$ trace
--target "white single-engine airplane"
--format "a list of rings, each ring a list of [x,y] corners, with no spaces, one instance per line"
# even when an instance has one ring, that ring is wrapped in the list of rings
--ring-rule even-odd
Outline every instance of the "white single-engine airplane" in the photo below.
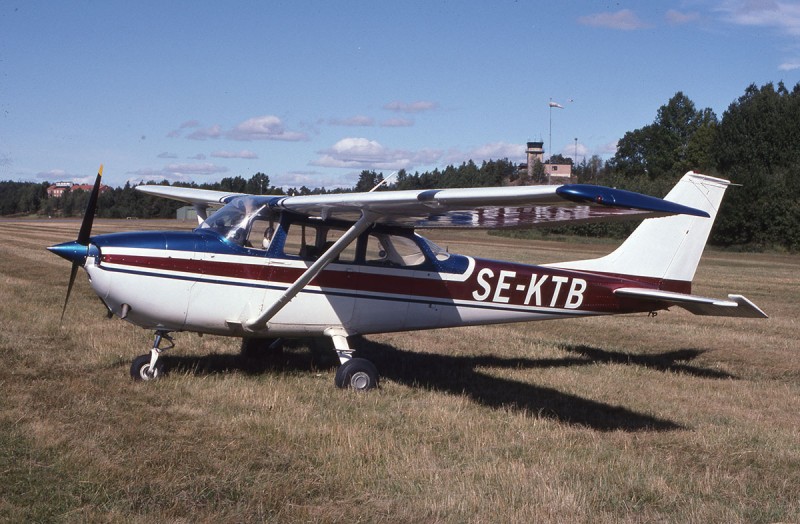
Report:
[[[244,338],[243,345],[249,341],[323,335],[331,338],[341,363],[335,375],[335,386],[365,391],[378,385],[378,371],[369,360],[354,357],[348,338],[364,334],[654,311],[679,306],[695,314],[757,318],[767,316],[741,294],[718,300],[691,294],[691,283],[728,181],[688,172],[664,199],[590,184],[371,192],[304,196],[260,196],[167,186],[137,186],[141,192],[193,204],[201,225],[193,231],[136,232],[90,236],[103,167],[98,173],[77,240],[47,248],[73,263],[65,307],[79,266],[85,268],[92,288],[112,314],[156,333],[152,351],[133,360],[131,376],[146,381],[162,375],[161,351],[173,347],[170,332],[186,331]],[[414,232],[420,228],[511,228],[622,219],[646,218],[618,249],[601,258],[536,266],[481,259],[449,253]],[[208,217],[209,206],[223,205]]]

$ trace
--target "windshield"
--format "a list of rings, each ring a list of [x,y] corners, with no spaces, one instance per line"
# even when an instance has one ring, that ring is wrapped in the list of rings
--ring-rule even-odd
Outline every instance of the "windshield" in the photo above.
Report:
[[[450,256],[446,249],[443,248],[436,244],[432,241],[426,238],[416,234],[416,237],[422,240],[427,246],[434,255],[437,260],[442,261],[447,260]]]
[[[254,219],[268,217],[269,211],[263,200],[252,197],[241,197],[235,199],[221,208],[209,217],[200,225],[198,229],[211,229],[231,241],[243,246],[248,236],[249,226]]]

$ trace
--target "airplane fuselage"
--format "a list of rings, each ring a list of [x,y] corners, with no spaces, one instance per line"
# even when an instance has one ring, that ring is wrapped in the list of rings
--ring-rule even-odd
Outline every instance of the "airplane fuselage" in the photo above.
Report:
[[[91,255],[84,266],[90,277],[92,287],[112,312],[137,325],[162,331],[186,331],[233,336],[292,336],[319,335],[336,328],[349,335],[638,312],[653,310],[653,305],[614,296],[614,289],[633,285],[687,292],[689,283],[663,281],[528,265],[432,252],[423,238],[413,234],[402,237],[416,241],[420,258],[404,266],[369,259],[367,255],[354,256],[352,261],[333,261],[259,331],[251,332],[244,325],[276,300],[314,261],[286,254],[280,248],[256,249],[235,243],[213,231],[199,229],[192,232],[152,232],[111,234],[93,237]]]

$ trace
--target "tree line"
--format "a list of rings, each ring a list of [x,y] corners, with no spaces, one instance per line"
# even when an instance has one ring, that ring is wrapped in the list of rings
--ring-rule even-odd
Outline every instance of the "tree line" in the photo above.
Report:
[[[654,122],[641,128],[627,132],[619,142],[616,154],[606,162],[597,155],[573,164],[573,173],[579,182],[599,184],[663,196],[687,170],[691,170],[728,179],[737,185],[728,189],[711,237],[712,244],[750,249],[776,248],[800,251],[800,162],[800,82],[791,91],[782,83],[759,86],[752,85],[718,117],[710,108],[698,109],[684,93],[679,92],[657,110]],[[545,166],[537,162],[530,177],[526,169],[504,158],[476,164],[472,161],[420,173],[401,170],[377,190],[399,190],[536,184],[545,181]],[[47,198],[48,183],[9,182],[0,182],[0,215],[80,216],[88,196],[84,191],[69,191],[59,198]],[[146,196],[127,184],[121,188],[110,188],[99,196],[98,216],[110,218],[172,218],[182,203]],[[174,184],[189,187],[255,194],[314,194],[330,192],[324,188],[293,188],[286,191],[271,185],[268,175],[259,172],[247,179],[237,176],[206,184]],[[636,224],[597,224],[556,229],[560,233],[621,236],[627,234]],[[371,170],[363,170],[355,186],[344,191],[369,191],[384,180],[384,174]],[[553,163],[573,163],[572,159],[554,155],[548,160]]]

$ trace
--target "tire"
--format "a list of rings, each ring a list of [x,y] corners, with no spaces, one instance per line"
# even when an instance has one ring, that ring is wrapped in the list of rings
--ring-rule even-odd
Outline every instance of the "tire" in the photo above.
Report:
[[[379,375],[375,366],[368,360],[361,358],[353,358],[341,365],[337,370],[335,377],[335,385],[339,388],[349,388],[358,391],[366,391],[378,387]]]
[[[133,360],[130,370],[131,377],[136,381],[146,381],[158,379],[163,375],[163,363],[158,360],[153,373],[150,373],[150,366],[151,354],[145,354],[137,357]]]

